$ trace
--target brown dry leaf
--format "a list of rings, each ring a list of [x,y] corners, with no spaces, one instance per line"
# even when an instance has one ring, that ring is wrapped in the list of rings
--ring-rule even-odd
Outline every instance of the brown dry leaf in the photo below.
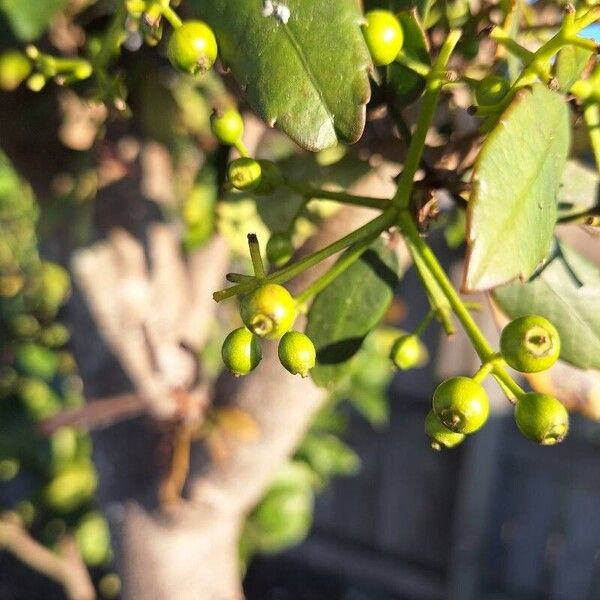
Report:
[[[217,427],[222,433],[239,439],[245,441],[252,441],[257,439],[261,433],[258,425],[252,416],[246,412],[236,407],[224,407],[216,410],[214,414],[214,420]]]

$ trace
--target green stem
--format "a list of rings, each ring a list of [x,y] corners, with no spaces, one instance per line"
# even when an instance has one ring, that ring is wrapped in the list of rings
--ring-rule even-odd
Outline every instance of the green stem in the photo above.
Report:
[[[401,51],[396,58],[395,61],[401,64],[424,78],[428,77],[431,70],[430,66],[412,58]]]
[[[341,251],[361,240],[381,233],[393,225],[397,218],[396,211],[389,209],[361,227],[333,243],[293,264],[267,276],[265,280],[274,283],[284,283],[336,253]],[[214,300],[218,302],[233,296],[249,293],[256,287],[256,283],[250,283],[239,284],[223,290],[218,291],[213,294]]]
[[[255,276],[237,273],[227,273],[226,276],[227,281],[234,283],[243,283],[253,281],[256,279]]]
[[[379,234],[374,234],[356,243],[345,252],[332,267],[314,281],[300,294],[296,298],[299,307],[303,306],[312,298],[326,287],[353,263],[364,253]]]
[[[258,240],[256,234],[248,234],[247,238],[248,240],[249,249],[253,267],[256,279],[263,280],[266,278],[266,273],[263,261],[260,252],[260,248]]]
[[[163,16],[167,19],[173,28],[176,29],[182,26],[182,21],[177,14],[170,5],[166,5],[162,7],[162,12]]]
[[[432,123],[439,97],[444,81],[446,65],[461,35],[460,30],[451,30],[448,35],[432,68],[427,77],[426,91],[423,98],[415,131],[412,137],[404,166],[393,201],[396,206],[401,209],[408,207],[414,178],[424,150],[426,135]]]
[[[342,203],[384,210],[390,206],[390,202],[388,199],[354,195],[341,191],[332,191],[316,188],[298,183],[294,182],[285,182],[288,188],[302,195],[308,199],[312,199],[333,200]]]
[[[416,337],[421,337],[423,333],[424,333],[436,314],[436,310],[430,309],[428,312],[415,329],[413,333]]]
[[[584,119],[587,128],[590,141],[598,169],[600,170],[600,106],[597,104],[588,103],[584,108]]]
[[[250,157],[250,153],[246,146],[244,144],[241,139],[238,139],[234,144],[234,146],[238,152],[242,157]]]
[[[496,354],[486,338],[481,331],[452,284],[431,249],[421,238],[409,212],[405,210],[400,212],[399,223],[402,232],[412,249],[420,258],[446,297],[453,311],[465,330],[482,362],[485,363],[495,358]],[[495,365],[493,371],[494,376],[508,391],[516,397],[524,392],[501,365]]]

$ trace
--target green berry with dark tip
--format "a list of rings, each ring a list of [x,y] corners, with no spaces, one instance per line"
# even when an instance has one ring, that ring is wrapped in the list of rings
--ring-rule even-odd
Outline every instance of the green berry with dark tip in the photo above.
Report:
[[[520,431],[526,438],[543,445],[553,445],[561,442],[567,435],[569,428],[569,415],[564,406],[554,396],[535,392],[524,394],[518,398],[515,410],[515,421]]]
[[[244,132],[244,124],[242,116],[236,108],[227,108],[225,109],[218,109],[212,114],[210,119],[212,132],[221,144],[234,145],[241,140]]]
[[[446,427],[455,432],[467,434],[477,431],[487,420],[489,413],[489,400],[486,392],[481,384],[468,377],[459,376],[445,380],[436,388],[433,398],[433,409],[440,420]]]
[[[227,171],[228,180],[233,187],[239,190],[245,190],[247,191],[256,189],[259,185],[261,181],[262,173],[261,167],[258,161],[248,157],[242,157],[234,160],[229,163]]]
[[[431,441],[431,445],[434,450],[440,450],[443,448],[452,448],[458,445],[465,439],[465,435],[462,433],[457,433],[447,428],[439,419],[433,410],[430,410],[425,420],[425,432]]]
[[[261,286],[243,298],[240,307],[240,314],[245,325],[256,335],[270,339],[279,339],[292,328],[296,315],[296,302],[286,288],[280,285],[268,283]]]
[[[549,369],[560,356],[560,337],[555,327],[546,318],[535,315],[530,315],[518,318],[509,323],[502,331],[500,341],[500,350],[503,358],[507,364],[516,370],[525,373],[535,373]]]
[[[202,21],[193,20],[184,22],[181,26],[173,31],[167,47],[167,55],[172,65],[177,69],[189,75],[197,75],[210,70],[217,58],[217,41],[211,28]]]

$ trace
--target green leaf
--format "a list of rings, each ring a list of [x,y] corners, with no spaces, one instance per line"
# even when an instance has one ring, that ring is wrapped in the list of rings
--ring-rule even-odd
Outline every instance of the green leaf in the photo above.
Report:
[[[312,378],[319,386],[332,387],[347,374],[351,366],[351,360],[360,348],[366,335],[379,323],[391,301],[398,282],[398,263],[395,253],[384,245],[383,240],[378,240],[354,263],[342,273],[316,297],[309,312],[306,332],[314,343],[317,351],[317,364],[311,371]]]
[[[564,93],[568,92],[571,87],[581,76],[592,54],[590,51],[574,46],[566,46],[557,55],[555,67],[555,76],[559,84],[559,91]]]
[[[355,474],[358,470],[360,466],[360,459],[353,449],[336,436],[331,434],[319,434],[309,433],[304,440],[298,450],[297,455],[306,460],[313,470],[317,473],[324,479],[337,475],[348,475]]]
[[[568,160],[562,175],[558,196],[560,216],[565,217],[572,214],[576,214],[600,204],[600,178],[596,169],[594,169],[576,160]]]
[[[414,102],[421,94],[426,86],[424,78],[399,63],[393,62],[387,68],[387,85],[393,95],[395,101],[402,107]],[[418,18],[416,10],[398,14],[404,33],[404,39],[403,52],[410,58],[426,64],[430,64],[428,41],[423,28]]]
[[[600,368],[600,270],[564,243],[557,242],[550,260],[527,283],[514,283],[494,290],[494,298],[505,313],[512,318],[529,314],[540,314],[552,322],[558,330],[561,340],[561,359],[581,368]]]
[[[519,92],[483,145],[474,168],[473,191],[468,207],[468,250],[464,286],[468,290],[485,290],[508,282],[516,278],[527,279],[547,256],[557,215],[557,195],[562,171],[565,165],[570,141],[569,113],[564,97],[549,90],[541,84],[536,84],[531,91],[525,90]]]
[[[39,37],[45,30],[53,16],[66,5],[67,0],[0,0],[0,9],[6,16],[17,38],[23,41],[31,41]]]
[[[220,58],[231,70],[253,109],[271,126],[276,124],[302,147],[315,151],[334,145],[340,141],[352,143],[360,139],[365,123],[365,105],[371,95],[368,74],[371,61],[360,27],[362,17],[355,0],[330,0],[323,2],[300,0],[288,0],[284,3],[272,3],[277,7],[285,6],[289,11],[289,19],[272,14],[266,17],[263,0],[193,0],[192,5],[214,30],[218,41]]]

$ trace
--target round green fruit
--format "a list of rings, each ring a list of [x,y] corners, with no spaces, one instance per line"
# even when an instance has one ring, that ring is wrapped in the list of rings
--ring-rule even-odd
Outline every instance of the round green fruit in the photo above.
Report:
[[[84,463],[77,465],[73,465],[64,471],[55,476],[44,488],[42,492],[43,499],[46,505],[51,509],[59,513],[68,513],[78,508],[91,499],[97,487],[97,475],[91,463]]]
[[[281,232],[276,232],[269,239],[266,246],[266,252],[268,260],[270,263],[278,267],[285,265],[292,257],[294,253],[294,247],[291,238],[287,233]]]
[[[465,439],[465,435],[462,433],[457,433],[447,428],[439,419],[432,409],[428,414],[425,420],[425,432],[431,441],[431,445],[434,450],[440,450],[443,448],[452,448],[458,445]]]
[[[227,108],[222,110],[216,110],[211,117],[211,128],[213,133],[220,143],[228,145],[235,145],[242,137],[244,130],[244,125],[242,115],[234,108]]]
[[[491,75],[479,81],[475,89],[475,96],[477,103],[481,106],[490,106],[496,104],[502,100],[510,88],[510,85],[507,80],[499,76]]]
[[[237,376],[246,375],[256,368],[262,359],[262,355],[259,341],[255,335],[245,327],[241,327],[230,332],[224,341],[221,352],[224,364]]]
[[[454,432],[468,434],[476,431],[483,426],[488,417],[489,411],[489,401],[486,391],[479,383],[468,377],[460,376],[443,381],[436,389],[433,398],[433,409],[440,420],[446,427]]]
[[[523,395],[518,399],[515,411],[515,421],[522,434],[527,438],[542,445],[553,445],[561,442],[567,435],[569,428],[569,415],[564,406],[555,397],[545,394],[531,392]]]
[[[385,10],[372,10],[365,15],[366,22],[363,26],[363,34],[374,64],[377,66],[387,65],[393,62],[402,48],[404,37],[403,31],[400,23],[396,17],[392,12]]]
[[[25,55],[18,51],[14,50],[9,50],[0,55],[0,89],[7,91],[13,91],[28,77],[32,69],[31,61]]]
[[[502,331],[500,341],[500,349],[502,356],[508,365],[518,371],[525,373],[535,373],[549,369],[560,356],[560,338],[556,329],[548,320],[540,316],[530,315],[518,318],[509,323]]]
[[[305,378],[308,374],[308,371],[315,365],[316,359],[316,351],[314,345],[309,337],[303,333],[296,331],[289,331],[282,336],[277,350],[280,362],[288,371],[294,375],[298,374]]]
[[[187,21],[173,31],[167,47],[167,55],[172,65],[177,69],[189,75],[197,75],[210,70],[217,58],[217,43],[212,29],[205,23],[201,21]]]
[[[261,181],[262,172],[259,162],[249,157],[242,157],[234,160],[229,163],[227,171],[228,180],[233,187],[239,190],[253,190],[257,188]]]
[[[408,370],[419,366],[423,364],[423,359],[425,358],[423,345],[418,336],[411,334],[407,334],[399,337],[394,343],[390,352],[390,357],[396,367],[401,370]]]
[[[261,337],[269,339],[279,339],[292,327],[296,314],[296,304],[294,299],[284,286],[273,284],[264,284],[243,298],[241,302],[240,312],[243,321],[250,331]]]
[[[75,530],[75,538],[82,557],[85,563],[90,566],[98,566],[106,562],[110,555],[110,534],[107,522],[101,514],[97,512],[90,512],[81,519]]]

